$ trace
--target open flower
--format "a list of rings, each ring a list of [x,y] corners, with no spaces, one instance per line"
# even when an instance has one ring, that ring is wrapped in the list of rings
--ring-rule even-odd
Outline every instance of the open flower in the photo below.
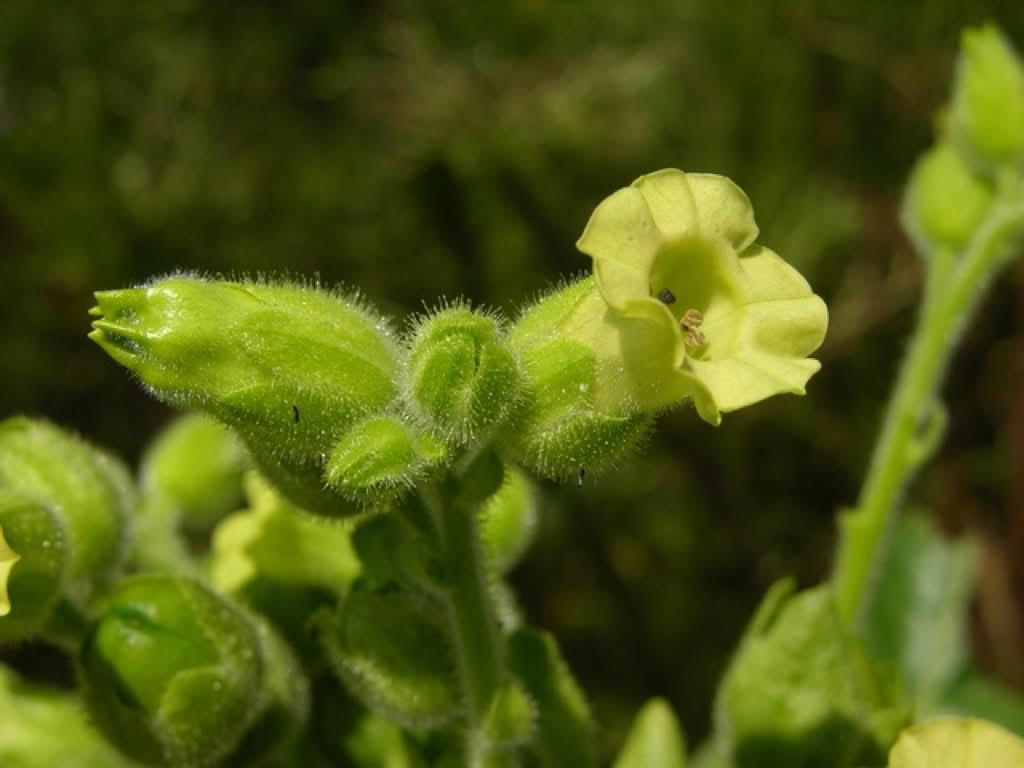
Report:
[[[607,364],[615,359],[630,399],[642,410],[652,410],[692,397],[701,418],[718,425],[722,415],[780,393],[804,394],[806,381],[821,367],[817,361],[806,357],[821,344],[827,325],[827,309],[802,276],[772,251],[754,243],[758,232],[749,198],[730,180],[721,176],[668,169],[640,177],[631,186],[617,191],[598,205],[577,244],[579,249],[593,258],[596,283],[604,308],[600,322],[588,322],[589,330],[606,336],[595,348]]]

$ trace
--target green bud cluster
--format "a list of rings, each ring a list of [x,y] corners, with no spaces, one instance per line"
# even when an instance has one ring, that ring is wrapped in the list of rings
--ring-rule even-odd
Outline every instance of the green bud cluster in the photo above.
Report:
[[[80,650],[79,662],[89,714],[103,734],[129,757],[150,765],[211,766],[235,753],[243,766],[256,754],[265,754],[296,736],[309,711],[306,682],[286,646],[271,631],[234,604],[195,581],[164,574],[136,576],[121,582]]]
[[[125,548],[127,524],[136,502],[128,470],[111,456],[80,439],[47,423],[16,416],[0,423],[0,540],[0,597],[0,607],[7,607],[0,616],[0,643],[13,642],[47,632],[47,624],[58,612],[65,618],[84,614],[97,587],[107,585],[117,576]]]

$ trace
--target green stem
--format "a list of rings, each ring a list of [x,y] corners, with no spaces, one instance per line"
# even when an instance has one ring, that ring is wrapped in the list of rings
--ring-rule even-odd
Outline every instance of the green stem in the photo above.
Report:
[[[460,499],[458,493],[448,492],[433,505],[444,550],[447,596],[451,624],[466,701],[471,732],[478,732],[503,675],[503,644],[488,582],[483,543],[480,536],[475,504]]]
[[[948,252],[936,252],[916,327],[902,369],[885,414],[882,430],[855,510],[842,516],[839,548],[832,582],[840,615],[856,632],[866,613],[874,590],[872,575],[883,555],[885,538],[904,487],[930,451],[921,447],[930,420],[937,417],[937,390],[959,333],[992,274],[1006,261],[1007,241],[1024,227],[1024,203],[997,201],[955,266]]]

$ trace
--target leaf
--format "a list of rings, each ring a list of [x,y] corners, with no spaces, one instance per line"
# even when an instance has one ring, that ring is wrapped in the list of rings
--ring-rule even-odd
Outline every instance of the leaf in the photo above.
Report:
[[[537,726],[532,745],[540,754],[544,764],[553,768],[585,768],[594,764],[593,745],[594,733],[588,705],[562,656],[552,635],[543,631],[531,629],[520,629],[509,636],[507,645],[508,665],[513,674],[519,679],[537,705]]]
[[[664,699],[656,698],[646,703],[637,716],[622,750],[612,768],[685,768],[686,760],[684,737],[677,719],[670,705]]]
[[[966,619],[977,552],[968,540],[949,541],[923,515],[910,515],[901,519],[893,531],[890,545],[878,577],[881,586],[869,608],[864,624],[863,642],[877,661],[899,671],[915,711],[918,715],[931,713],[945,690],[962,674],[968,659]]]
[[[969,672],[946,692],[944,698],[935,707],[937,713],[984,718],[1013,731],[1024,738],[1024,695],[1005,686],[996,681],[987,679],[977,672]]]

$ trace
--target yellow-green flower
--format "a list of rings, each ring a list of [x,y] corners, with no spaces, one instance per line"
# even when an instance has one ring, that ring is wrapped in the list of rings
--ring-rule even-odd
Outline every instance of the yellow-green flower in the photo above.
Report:
[[[583,300],[570,326],[577,338],[587,337],[598,358],[598,375],[617,396],[643,410],[654,410],[692,397],[702,419],[718,425],[722,415],[780,393],[804,394],[806,381],[821,367],[817,361],[806,357],[821,344],[827,325],[827,309],[801,275],[772,251],[755,243],[758,232],[749,200],[740,188],[725,177],[667,169],[640,177],[599,204],[576,245],[592,258],[600,302]]]
[[[12,568],[16,564],[20,557],[8,544],[4,537],[2,525],[0,528],[0,616],[4,616],[10,613],[10,605],[7,588],[8,578]]]

